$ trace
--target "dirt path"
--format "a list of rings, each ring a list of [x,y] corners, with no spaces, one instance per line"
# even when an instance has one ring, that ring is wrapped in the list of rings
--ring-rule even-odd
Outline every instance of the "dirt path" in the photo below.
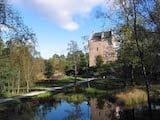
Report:
[[[38,91],[32,92],[22,95],[9,98],[1,99],[0,98],[0,103],[8,102],[9,101],[19,99],[33,96],[48,92],[49,91],[53,91],[60,90],[64,88],[70,87],[74,85],[74,83],[69,83],[69,84],[62,86],[57,87],[43,88],[43,90],[42,91]],[[79,84],[91,81],[95,80],[95,78],[89,78],[87,79],[82,81],[78,81],[77,84]]]

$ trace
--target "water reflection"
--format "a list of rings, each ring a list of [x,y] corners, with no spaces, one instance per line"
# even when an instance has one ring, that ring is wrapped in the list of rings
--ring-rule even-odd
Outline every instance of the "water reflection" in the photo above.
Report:
[[[79,102],[73,102],[69,101],[62,99],[58,101],[52,96],[51,98],[37,100],[37,102],[33,102],[33,100],[27,100],[27,102],[23,102],[15,106],[10,108],[6,111],[0,112],[0,120],[150,120],[147,116],[148,112],[146,111],[148,107],[142,109],[141,107],[135,108],[125,108],[121,108],[117,105],[110,102],[102,98],[103,97],[97,98],[90,98],[86,100]],[[154,118],[155,120],[159,120],[159,115],[160,111],[159,110],[159,106],[154,105],[153,107],[157,109],[153,111],[155,112],[153,113],[157,114]]]
[[[34,104],[33,102],[27,102],[21,103],[16,106],[15,107],[8,110],[5,114],[9,117],[3,118],[3,120],[7,119],[5,120],[91,120],[89,119],[96,120],[110,120],[113,118],[114,114],[114,108],[112,104],[108,102],[104,102],[103,106],[101,105],[100,104],[96,98],[93,99],[88,100],[90,101],[84,101],[80,103],[70,103],[64,100],[62,100],[55,104],[55,103],[54,99],[53,102],[48,102],[46,101],[45,103],[40,101],[38,104]]]
[[[116,111],[117,107],[118,106],[116,106],[111,103],[107,101],[105,102],[101,102],[102,104],[101,106],[100,103],[97,99],[92,99],[90,100],[91,112],[92,120],[108,120],[117,119],[115,118],[119,117],[119,111]]]
[[[8,109],[10,110],[5,113],[7,114],[5,118],[2,119],[4,120],[33,120],[33,119],[35,116],[34,111],[33,113],[34,108],[35,107],[33,107],[31,102],[27,102],[25,103],[21,103],[14,107],[15,108]]]

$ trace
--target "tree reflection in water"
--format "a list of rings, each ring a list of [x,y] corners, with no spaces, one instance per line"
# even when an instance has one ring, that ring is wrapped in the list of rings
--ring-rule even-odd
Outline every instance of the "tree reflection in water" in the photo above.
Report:
[[[57,120],[61,119],[70,120],[91,120],[89,119],[96,120],[110,120],[113,118],[115,118],[115,111],[114,108],[116,107],[109,102],[104,101],[106,100],[102,100],[94,98],[93,100],[93,98],[88,101],[75,102],[68,102],[63,100],[59,101],[55,101],[54,99],[50,99],[42,100],[37,104],[33,104],[32,102],[24,102],[17,105],[13,108],[8,111],[6,111],[6,114],[8,114],[8,118],[3,118],[3,120]]]
[[[146,119],[144,120],[149,120],[147,116],[148,113],[145,108],[140,107],[138,108],[126,108],[124,107],[120,109],[120,107],[108,101],[102,97],[84,99],[84,100],[78,98],[82,97],[83,96],[79,94],[75,95],[75,93],[73,98],[73,95],[68,95],[68,97],[64,96],[63,97],[68,99],[63,99],[61,98],[58,102],[53,96],[45,99],[39,99],[39,102],[35,105],[31,100],[17,104],[14,105],[14,106],[7,109],[2,112],[2,107],[0,110],[0,120],[141,120]],[[159,110],[160,106],[153,106],[153,108],[156,108],[153,113],[157,114],[156,115],[154,120],[159,120],[159,115],[160,111]],[[74,100],[76,101],[74,103],[73,99]],[[76,100],[80,100],[79,102]],[[71,101],[66,101],[69,100]]]
[[[9,110],[7,114],[8,114],[8,119],[6,120],[34,120],[32,119],[36,116],[35,115],[33,111],[33,104],[30,102],[24,102],[26,103],[21,103],[14,107],[15,108],[9,109]]]
[[[80,107],[80,104],[73,104],[73,109],[71,110],[67,110],[66,108],[65,113],[66,111],[68,115],[63,119],[65,120],[79,120],[80,117],[81,119],[83,115],[82,110]],[[86,117],[86,119],[87,119],[87,118]]]

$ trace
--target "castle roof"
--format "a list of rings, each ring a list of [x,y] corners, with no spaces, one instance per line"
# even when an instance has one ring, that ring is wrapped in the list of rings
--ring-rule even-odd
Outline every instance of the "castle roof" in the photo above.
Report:
[[[111,31],[105,31],[103,32],[98,32],[93,34],[91,39],[98,40],[111,38],[111,34],[112,36]]]

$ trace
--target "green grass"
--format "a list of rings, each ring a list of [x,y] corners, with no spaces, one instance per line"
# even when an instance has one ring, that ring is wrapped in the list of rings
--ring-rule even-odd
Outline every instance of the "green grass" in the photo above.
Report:
[[[101,90],[94,88],[86,88],[85,91],[89,94],[103,94],[107,92],[105,90]]]
[[[6,92],[2,92],[1,94],[0,92],[0,99],[3,98],[8,98],[13,96],[13,95]]]
[[[54,93],[52,92],[45,92],[47,93],[43,93],[32,97],[33,98],[44,98],[49,97]]]
[[[99,79],[101,80],[96,80],[91,82],[91,86],[98,89],[107,90],[112,90],[123,89],[123,85],[122,81],[118,80],[103,79]]]
[[[88,99],[87,98],[84,94],[68,94],[58,93],[60,94],[55,94],[57,95],[53,96],[57,101],[63,100],[62,99],[67,101],[70,102],[76,103],[80,103]]]
[[[22,95],[28,92],[20,92],[19,94],[15,93],[14,94],[5,92],[1,93],[0,94],[0,99],[8,98],[17,96]]]
[[[45,82],[45,79],[43,82],[36,85],[35,88],[41,88],[52,87],[56,87],[61,86],[71,83],[75,82],[74,81],[74,77],[70,76],[65,76],[62,78],[57,79],[59,80],[54,80],[52,81],[51,79],[51,82]],[[77,81],[79,81],[83,80],[83,78],[77,77]]]

